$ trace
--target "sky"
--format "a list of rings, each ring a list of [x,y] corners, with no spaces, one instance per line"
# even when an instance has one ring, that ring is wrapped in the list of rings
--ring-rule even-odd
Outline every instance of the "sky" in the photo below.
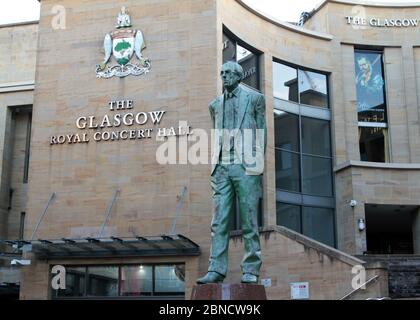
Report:
[[[271,16],[284,21],[299,21],[300,13],[304,11],[311,11],[322,0],[244,0],[255,8],[263,12],[267,12]],[[40,6],[38,0],[0,0],[0,24],[4,24],[27,21],[38,20],[39,18],[39,8]],[[373,2],[420,2],[420,0],[382,0],[378,1],[370,0]],[[120,0],[122,6],[125,1]]]

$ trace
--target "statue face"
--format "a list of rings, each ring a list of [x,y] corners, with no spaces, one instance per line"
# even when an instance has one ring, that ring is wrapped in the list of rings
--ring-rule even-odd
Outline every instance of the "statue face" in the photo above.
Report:
[[[228,65],[224,65],[222,66],[221,75],[220,73],[223,83],[224,87],[227,89],[236,88],[240,82],[240,77],[234,72],[233,68]]]

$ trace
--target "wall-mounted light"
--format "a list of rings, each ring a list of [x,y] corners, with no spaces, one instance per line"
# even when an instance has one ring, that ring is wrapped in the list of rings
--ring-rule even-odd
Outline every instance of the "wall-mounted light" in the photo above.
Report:
[[[359,231],[364,231],[366,228],[365,220],[363,218],[359,218],[361,219],[358,219],[358,227]]]
[[[350,203],[349,203],[352,208],[356,207],[358,203],[357,202],[356,200],[351,200]]]

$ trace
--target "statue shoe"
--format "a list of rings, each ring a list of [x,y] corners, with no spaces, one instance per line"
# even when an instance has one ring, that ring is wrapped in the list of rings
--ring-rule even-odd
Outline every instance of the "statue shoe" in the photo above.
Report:
[[[224,276],[216,272],[209,271],[204,277],[197,279],[197,284],[204,284],[215,283],[219,283],[223,282],[224,278]]]
[[[258,276],[248,273],[244,273],[242,277],[241,282],[247,284],[257,284],[258,282]]]

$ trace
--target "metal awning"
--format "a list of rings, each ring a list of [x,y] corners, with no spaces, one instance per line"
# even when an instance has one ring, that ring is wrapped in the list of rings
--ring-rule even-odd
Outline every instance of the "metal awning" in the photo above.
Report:
[[[66,237],[59,240],[48,240],[40,239],[32,241],[14,241],[8,240],[3,242],[15,248],[17,247],[21,248],[25,247],[25,251],[34,253],[38,259],[85,258],[135,257],[150,256],[195,256],[200,254],[200,249],[198,245],[186,237],[181,235],[162,235],[153,237],[117,238],[118,237],[102,238],[68,239]]]

